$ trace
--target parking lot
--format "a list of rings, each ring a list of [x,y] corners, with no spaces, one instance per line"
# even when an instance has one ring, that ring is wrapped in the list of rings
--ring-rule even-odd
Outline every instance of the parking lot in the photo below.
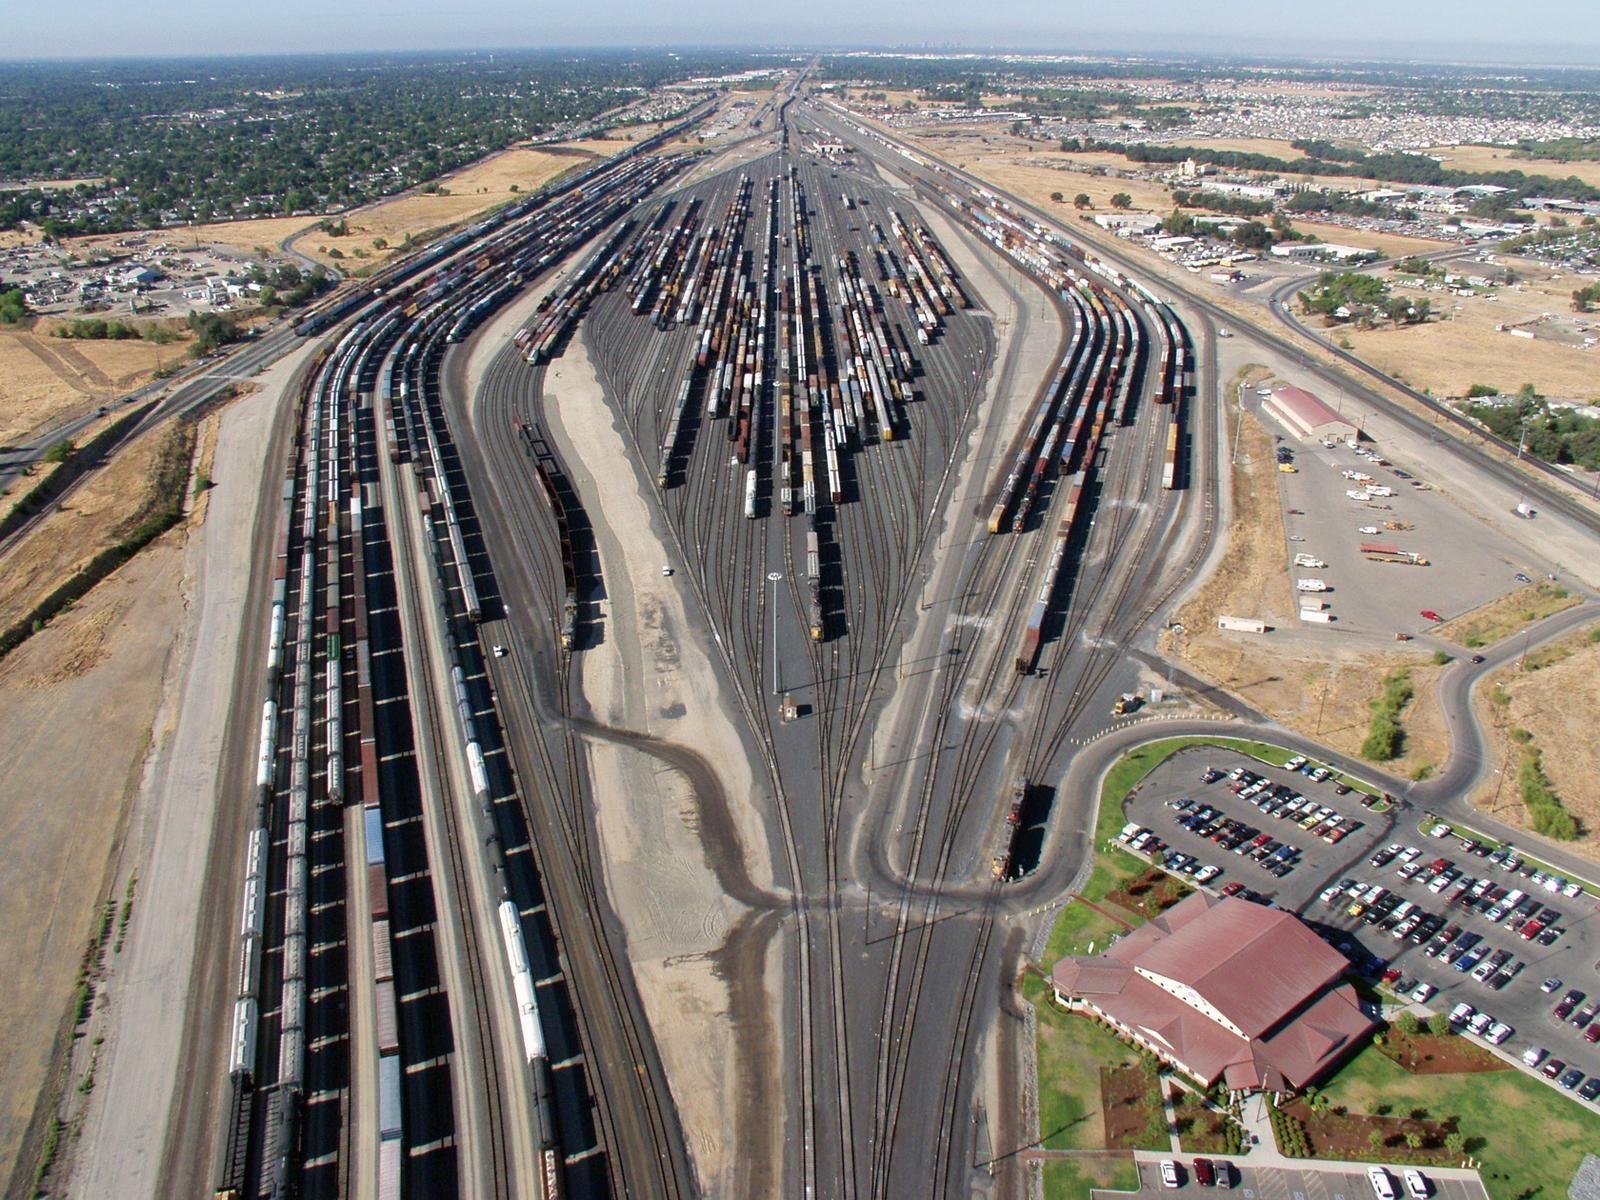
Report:
[[[1140,1194],[1203,1193],[1237,1197],[1241,1200],[1377,1200],[1365,1172],[1341,1167],[1256,1167],[1246,1159],[1236,1160],[1233,1190],[1201,1187],[1194,1178],[1193,1156],[1178,1156],[1181,1185],[1176,1189],[1163,1186],[1159,1161],[1150,1161],[1142,1155],[1139,1164]],[[1432,1189],[1432,1200],[1487,1200],[1487,1193],[1481,1182],[1461,1171],[1437,1172],[1424,1168],[1424,1173]],[[1406,1195],[1400,1181],[1400,1167],[1390,1168],[1398,1198]],[[1121,1193],[1096,1192],[1098,1197],[1107,1198]]]
[[[1196,746],[1177,753],[1150,774],[1126,807],[1127,820],[1149,829],[1169,847],[1163,854],[1193,856],[1201,866],[1218,867],[1217,875],[1200,881],[1219,891],[1236,884],[1297,913],[1313,905],[1329,879],[1346,875],[1389,838],[1394,818],[1363,806],[1364,793],[1354,790],[1340,796],[1334,777],[1319,783],[1294,771],[1273,767],[1232,752]],[[1227,771],[1247,769],[1269,785],[1250,799],[1233,794]],[[1325,823],[1304,824],[1325,807],[1341,824],[1317,832]],[[1207,767],[1223,774],[1210,784],[1201,782]],[[1181,871],[1193,881],[1203,872],[1198,869]],[[1271,788],[1283,788],[1285,793],[1271,799]],[[1194,801],[1195,807],[1180,811],[1184,800]],[[1336,842],[1325,840],[1342,828]],[[1264,808],[1255,807],[1254,798],[1263,800]]]
[[[1181,750],[1148,775],[1126,806],[1125,842],[1143,853],[1158,849],[1168,870],[1228,895],[1242,893],[1296,912],[1373,979],[1382,979],[1423,1013],[1449,1012],[1466,1003],[1457,1026],[1517,1058],[1532,1047],[1544,1051],[1535,1068],[1556,1062],[1583,1075],[1567,1089],[1576,1098],[1600,1099],[1600,1036],[1600,987],[1600,911],[1593,896],[1563,894],[1560,880],[1547,880],[1517,858],[1455,835],[1424,837],[1413,820],[1364,807],[1360,791],[1336,794],[1337,776],[1319,782],[1299,772],[1267,765],[1236,752],[1203,746]],[[1560,1020],[1552,1012],[1574,990],[1580,993]],[[1327,837],[1342,827],[1351,830],[1330,843]]]
[[[1363,441],[1361,454],[1340,441],[1331,447],[1294,437],[1264,413],[1263,423],[1292,454],[1293,471],[1278,474],[1287,537],[1286,553],[1293,579],[1321,579],[1331,589],[1314,597],[1325,601],[1334,620],[1326,629],[1390,636],[1397,632],[1418,633],[1432,626],[1420,613],[1434,611],[1446,620],[1486,603],[1516,587],[1516,573],[1540,577],[1545,570],[1514,543],[1477,520],[1427,484],[1425,469],[1384,460],[1384,448]],[[1426,566],[1371,560],[1360,551],[1363,542],[1392,546],[1428,559]],[[1350,492],[1364,493],[1368,485],[1394,493],[1355,500]],[[1297,553],[1326,565],[1293,566]],[[1301,621],[1302,630],[1318,630],[1319,625]],[[1247,392],[1245,399],[1254,404],[1260,398]]]

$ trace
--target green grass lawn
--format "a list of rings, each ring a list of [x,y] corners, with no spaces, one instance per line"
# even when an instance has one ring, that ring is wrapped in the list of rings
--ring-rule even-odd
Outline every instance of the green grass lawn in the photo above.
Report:
[[[1600,1117],[1519,1071],[1414,1076],[1370,1046],[1350,1061],[1324,1090],[1333,1105],[1369,1115],[1385,1104],[1392,1114],[1423,1107],[1433,1118],[1455,1118],[1458,1128],[1468,1137],[1468,1151],[1483,1161],[1483,1177],[1493,1200],[1562,1200],[1584,1153],[1600,1149]]]
[[[1136,1064],[1140,1056],[1099,1024],[1083,1016],[1062,1012],[1050,1003],[1047,985],[1030,972],[1023,977],[1023,997],[1035,1005],[1038,1021],[1037,1054],[1039,1074],[1040,1144],[1045,1149],[1100,1149],[1106,1145],[1100,1078],[1100,1067]],[[1150,1099],[1156,1115],[1144,1148],[1161,1149],[1169,1145],[1157,1087],[1152,1083]]]
[[[1131,1158],[1116,1159],[1097,1159],[1049,1160],[1043,1164],[1044,1193],[1046,1200],[1088,1200],[1092,1189],[1134,1192],[1139,1186],[1137,1166]]]
[[[1103,949],[1114,934],[1122,932],[1124,927],[1081,903],[1069,903],[1061,914],[1052,930],[1042,965],[1047,970],[1063,957],[1096,953]]]

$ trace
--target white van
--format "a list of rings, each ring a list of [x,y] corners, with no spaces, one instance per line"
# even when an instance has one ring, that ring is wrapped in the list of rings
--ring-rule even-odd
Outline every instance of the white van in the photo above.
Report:
[[[1367,1174],[1373,1190],[1378,1200],[1397,1200],[1397,1195],[1393,1180],[1387,1171],[1383,1167],[1374,1166],[1369,1168]]]

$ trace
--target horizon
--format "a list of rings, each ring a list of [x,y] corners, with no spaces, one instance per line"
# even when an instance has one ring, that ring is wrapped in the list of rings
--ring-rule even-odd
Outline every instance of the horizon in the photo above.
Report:
[[[1442,23],[1428,5],[1395,10],[1383,0],[1349,0],[1341,9],[1288,15],[1270,0],[1151,0],[1127,13],[1092,12],[1085,21],[1042,0],[1013,0],[988,10],[986,22],[975,27],[970,9],[953,0],[888,0],[866,14],[841,0],[818,0],[785,20],[753,15],[733,0],[695,0],[670,24],[646,0],[597,0],[580,11],[538,21],[496,0],[477,0],[445,12],[423,6],[379,9],[359,1],[331,12],[298,0],[240,14],[223,28],[209,22],[190,0],[153,0],[137,9],[109,8],[67,27],[41,9],[16,14],[4,64],[358,55],[702,50],[975,54],[1078,55],[1189,60],[1286,59],[1319,63],[1365,62],[1554,69],[1600,67],[1600,46],[1585,0],[1552,0],[1542,20],[1507,33],[1503,9],[1487,0],[1459,0]],[[1560,37],[1588,29],[1585,43]],[[1351,30],[1384,30],[1383,35],[1351,36]]]

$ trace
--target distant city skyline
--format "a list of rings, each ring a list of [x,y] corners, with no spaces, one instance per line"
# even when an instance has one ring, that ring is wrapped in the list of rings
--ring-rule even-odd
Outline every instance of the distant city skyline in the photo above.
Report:
[[[1353,58],[1587,66],[1600,65],[1600,42],[1593,0],[1550,0],[1539,9],[1539,22],[1507,22],[1505,6],[1485,0],[1397,5],[1387,0],[1353,0],[1309,10],[1276,0],[1148,0],[1136,6],[1079,8],[1043,0],[1006,0],[977,9],[961,0],[883,0],[869,8],[844,0],[811,0],[781,20],[737,0],[691,0],[666,21],[662,6],[645,0],[598,0],[553,11],[493,0],[455,6],[381,5],[365,0],[327,6],[300,0],[230,10],[225,22],[191,0],[150,0],[137,6],[93,0],[65,21],[51,10],[24,5],[11,15],[4,58],[43,58],[272,54],[351,51],[472,50],[688,45],[930,48]]]

